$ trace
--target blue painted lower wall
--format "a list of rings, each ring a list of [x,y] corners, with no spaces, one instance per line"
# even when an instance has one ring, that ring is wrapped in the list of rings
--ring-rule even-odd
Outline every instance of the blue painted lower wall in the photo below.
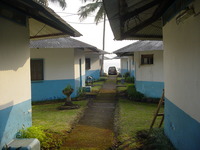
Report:
[[[135,75],[135,71],[133,70],[129,71],[126,69],[121,69],[120,71],[121,75],[123,75],[128,72],[129,72],[131,77],[134,77]]]
[[[128,69],[121,69],[120,71],[121,75],[124,75],[127,71],[128,73]]]
[[[74,93],[77,97],[79,89],[82,87],[83,87],[83,82],[85,82],[85,75],[82,75],[81,78],[77,78],[75,81],[75,91],[77,92]]]
[[[131,70],[130,75],[132,77],[136,76],[135,75],[135,71],[133,70]]]
[[[164,82],[160,82],[146,81],[135,81],[135,84],[136,90],[142,93],[147,97],[154,98],[160,98],[162,96],[162,92],[164,87]]]
[[[71,96],[71,97],[75,97],[77,92],[77,87],[75,87],[75,80],[73,79],[69,79],[65,80],[46,80],[39,82],[33,82],[31,83],[32,101],[41,101],[46,100],[61,99],[66,97],[62,92],[63,89],[69,84],[75,89]]]
[[[96,80],[98,80],[100,77],[100,70],[99,69],[97,70],[86,70],[86,78],[87,76],[91,76]]]
[[[31,100],[28,100],[23,102],[9,107],[2,110],[0,110],[0,149],[7,144],[16,137],[16,133],[23,127],[30,127],[32,124],[32,114],[30,110],[31,110]]]
[[[178,150],[200,150],[200,123],[195,120],[192,118],[186,113],[171,102],[167,99],[165,99],[165,112],[164,127],[165,133],[169,138],[174,145]]]

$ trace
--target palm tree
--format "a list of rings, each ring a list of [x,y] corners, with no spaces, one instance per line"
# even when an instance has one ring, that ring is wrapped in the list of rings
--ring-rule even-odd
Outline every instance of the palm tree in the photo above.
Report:
[[[102,0],[82,0],[82,2],[87,3],[85,2],[91,1],[91,3],[86,4],[86,5],[79,8],[78,13],[80,17],[80,19],[81,21],[87,18],[88,16],[96,11],[97,11],[96,15],[95,16],[94,22],[97,24],[101,21],[103,20],[104,23],[103,28],[103,41],[102,50],[105,50],[105,27],[106,19],[106,15]],[[103,73],[103,69],[104,55],[102,55],[101,68],[101,76]]]
[[[48,6],[48,1],[52,2],[53,3],[59,3],[60,7],[63,8],[63,11],[66,7],[66,1],[64,0],[35,0],[38,2],[46,6]]]

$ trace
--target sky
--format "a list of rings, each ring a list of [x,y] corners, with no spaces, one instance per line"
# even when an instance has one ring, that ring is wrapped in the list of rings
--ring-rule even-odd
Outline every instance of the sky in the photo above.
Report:
[[[97,26],[94,20],[95,13],[90,15],[88,18],[81,22],[78,15],[78,11],[81,6],[85,5],[85,3],[82,3],[82,0],[66,0],[67,6],[64,10],[55,3],[49,3],[49,7],[51,8],[61,17],[69,24],[75,29],[83,35],[83,36],[74,38],[80,41],[84,42],[97,47],[97,48],[102,49],[103,33],[103,21],[98,24]],[[114,38],[113,34],[110,27],[109,21],[107,19],[106,23],[106,27],[105,50],[106,51],[110,53],[134,42],[135,41],[127,41],[129,40],[123,41],[115,41]],[[107,73],[108,66],[116,66],[118,69],[120,65],[119,59],[115,60],[105,60],[104,63],[104,69]],[[111,58],[115,56],[116,55],[105,55],[110,58]]]

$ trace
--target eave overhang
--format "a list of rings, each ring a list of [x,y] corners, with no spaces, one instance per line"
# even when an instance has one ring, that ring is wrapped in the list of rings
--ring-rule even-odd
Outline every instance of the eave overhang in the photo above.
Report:
[[[132,39],[133,40],[161,40],[162,38],[162,22],[161,17],[162,15],[166,10],[174,1],[175,0],[121,0],[103,0],[104,5],[114,36],[116,40]]]
[[[33,0],[1,0],[0,3],[7,6],[11,7],[11,8],[20,12],[29,17],[28,23],[29,21],[30,37],[31,39],[36,38],[42,38],[60,36],[71,36],[78,37],[82,35],[76,30],[68,24],[59,16],[51,9],[38,3]]]

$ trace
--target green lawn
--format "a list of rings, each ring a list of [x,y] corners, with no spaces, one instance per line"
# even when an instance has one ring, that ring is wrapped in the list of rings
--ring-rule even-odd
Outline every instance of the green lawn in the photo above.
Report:
[[[146,103],[129,101],[130,100],[124,99],[119,99],[119,117],[118,126],[120,127],[119,130],[119,135],[118,137],[120,141],[123,141],[132,137],[135,136],[136,132],[140,130],[147,129],[149,129],[151,123],[153,118],[153,114],[155,113],[157,106],[157,104]],[[157,119],[155,126],[156,128],[160,122],[159,122],[160,118],[158,117],[159,119]],[[160,110],[160,112],[163,112],[163,106]]]
[[[43,126],[47,129],[49,129],[55,132],[59,132],[68,131],[70,130],[72,125],[74,122],[75,119],[76,121],[78,117],[85,107],[86,107],[87,102],[86,100],[84,101],[76,101],[72,102],[75,104],[79,104],[81,106],[79,109],[65,110],[58,110],[57,108],[63,104],[65,102],[60,102],[48,104],[44,104],[34,105],[32,107],[33,114],[32,116],[33,122],[33,126]]]
[[[98,92],[101,88],[107,78],[108,77],[100,77],[100,79],[94,82],[92,88],[92,92]],[[91,86],[91,82],[90,84],[87,86]]]
[[[122,92],[128,89],[126,88],[130,85],[134,85],[134,83],[123,83],[125,84],[118,83],[119,86],[117,88],[117,92]]]

